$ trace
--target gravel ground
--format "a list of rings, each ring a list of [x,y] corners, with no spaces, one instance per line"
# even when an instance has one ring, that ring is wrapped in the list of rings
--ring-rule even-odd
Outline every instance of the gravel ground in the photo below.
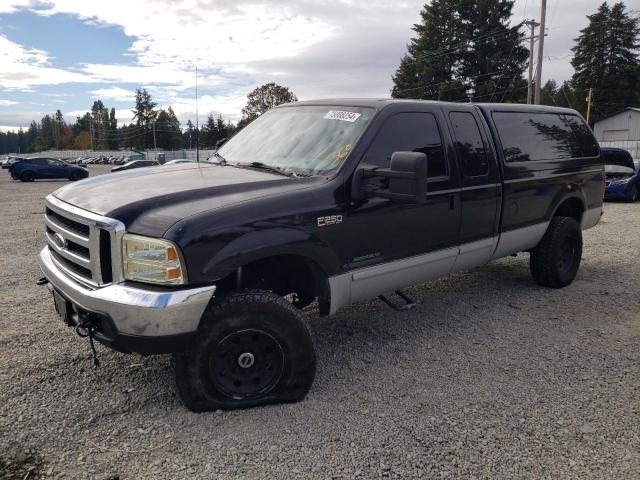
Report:
[[[559,292],[538,287],[530,278],[526,253],[408,290],[422,304],[410,312],[398,314],[377,301],[349,306],[330,319],[307,313],[320,360],[315,384],[304,403],[198,415],[185,410],[176,395],[170,358],[123,355],[98,346],[101,368],[93,370],[88,344],[57,320],[47,289],[34,285],[39,273],[35,256],[43,244],[43,198],[65,182],[12,183],[4,170],[0,176],[1,225],[0,342],[0,478],[110,478],[131,479],[230,478],[640,478],[640,204],[609,203],[600,225],[585,233],[583,263],[576,282]],[[106,167],[94,166],[90,173],[105,173]]]

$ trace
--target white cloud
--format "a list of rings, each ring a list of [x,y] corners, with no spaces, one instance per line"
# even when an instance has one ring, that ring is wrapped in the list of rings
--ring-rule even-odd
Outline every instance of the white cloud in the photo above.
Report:
[[[0,86],[7,89],[26,90],[33,86],[42,85],[55,85],[64,83],[89,81],[85,75],[49,66],[50,62],[48,54],[42,50],[25,48],[2,35],[0,35],[0,73]]]
[[[4,99],[0,99],[0,106],[7,106],[16,105],[19,103],[16,101],[8,100]]]
[[[25,0],[0,0],[0,14],[27,7],[41,15],[70,14],[88,23],[119,26],[133,40],[128,54],[133,64],[93,64],[90,59],[74,68],[58,68],[47,52],[23,47],[0,35],[0,87],[25,91],[39,86],[69,83],[104,83],[90,93],[98,99],[133,103],[131,84],[147,88],[161,107],[172,106],[182,122],[195,116],[194,101],[191,97],[195,83],[194,66],[199,68],[200,106],[201,121],[211,111],[236,120],[249,91],[258,84],[273,81],[287,85],[302,99],[345,96],[388,96],[392,83],[391,79],[411,37],[416,34],[410,28],[420,20],[420,11],[427,0],[333,0],[130,0],[91,1],[55,0],[40,2]],[[543,68],[543,78],[567,79],[572,73],[568,55],[581,28],[587,25],[585,15],[597,9],[595,0],[573,0],[569,2],[549,2],[548,14],[549,34],[545,42],[545,54],[549,56]],[[516,0],[511,25],[539,16],[540,0]],[[131,113],[123,109],[118,118],[128,122]]]
[[[13,13],[19,9],[19,8],[29,6],[32,0],[12,0],[8,2],[0,2],[0,13]]]
[[[122,102],[131,101],[135,96],[135,92],[119,87],[112,87],[110,88],[104,88],[91,91],[92,97],[96,99],[121,101]]]
[[[54,0],[41,12],[46,14],[61,13],[73,14],[85,19],[122,27],[125,33],[135,38],[131,49],[142,65],[156,65],[169,62],[183,68],[209,64],[241,63],[299,54],[307,47],[331,35],[333,27],[317,16],[306,14],[286,2],[272,1],[268,2],[185,0],[180,2],[171,0],[112,0],[108,2],[98,2],[70,0]]]

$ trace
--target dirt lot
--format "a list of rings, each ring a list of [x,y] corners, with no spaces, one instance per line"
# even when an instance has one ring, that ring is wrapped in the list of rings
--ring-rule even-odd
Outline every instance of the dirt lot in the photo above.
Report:
[[[39,273],[35,258],[43,243],[43,198],[65,182],[12,183],[4,170],[0,175],[0,271],[0,478],[109,478],[119,474],[119,479],[234,478],[577,478],[640,478],[640,204],[608,204],[601,224],[586,233],[583,264],[576,283],[560,291],[541,289],[530,279],[527,253],[409,290],[422,305],[401,315],[374,301],[345,308],[332,318],[319,318],[314,310],[307,314],[317,347],[319,366],[315,385],[303,403],[223,413],[193,414],[184,409],[176,395],[170,358],[127,356],[98,347],[102,367],[93,370],[88,344],[57,320],[47,289],[34,285]],[[106,167],[91,167],[92,174],[106,172]]]

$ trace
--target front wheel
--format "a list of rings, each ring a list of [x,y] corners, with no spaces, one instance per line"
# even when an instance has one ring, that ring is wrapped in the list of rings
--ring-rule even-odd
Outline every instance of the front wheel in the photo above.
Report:
[[[271,292],[259,290],[246,290],[230,294],[212,303],[203,316],[197,338],[187,351],[174,355],[177,390],[184,403],[190,410],[198,412],[210,410],[244,408],[263,404],[300,401],[305,397],[313,382],[316,366],[315,352],[309,331],[299,311],[287,300]]]
[[[83,174],[80,172],[76,171],[72,173],[69,178],[70,181],[77,181],[83,178]]]
[[[20,176],[20,180],[23,182],[33,182],[35,179],[35,175],[33,172],[29,171],[24,171]]]
[[[633,203],[634,203],[638,200],[639,196],[638,186],[636,185],[635,184],[632,188],[632,190],[628,198],[628,202]]]
[[[580,265],[582,253],[582,232],[579,224],[575,219],[568,217],[553,217],[545,234],[540,242],[530,253],[530,268],[533,278],[539,285],[552,288],[562,288],[573,282]]]

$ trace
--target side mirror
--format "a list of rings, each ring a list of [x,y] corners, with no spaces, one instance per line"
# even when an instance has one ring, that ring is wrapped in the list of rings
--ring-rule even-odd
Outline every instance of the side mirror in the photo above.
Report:
[[[428,176],[427,172],[428,160],[426,154],[415,152],[393,152],[391,159],[390,168],[386,169],[365,165],[361,165],[355,172],[352,191],[354,200],[364,200],[365,198],[380,197],[403,203],[426,204],[427,182]],[[388,189],[372,188],[368,184],[367,180],[376,177],[389,178]]]

